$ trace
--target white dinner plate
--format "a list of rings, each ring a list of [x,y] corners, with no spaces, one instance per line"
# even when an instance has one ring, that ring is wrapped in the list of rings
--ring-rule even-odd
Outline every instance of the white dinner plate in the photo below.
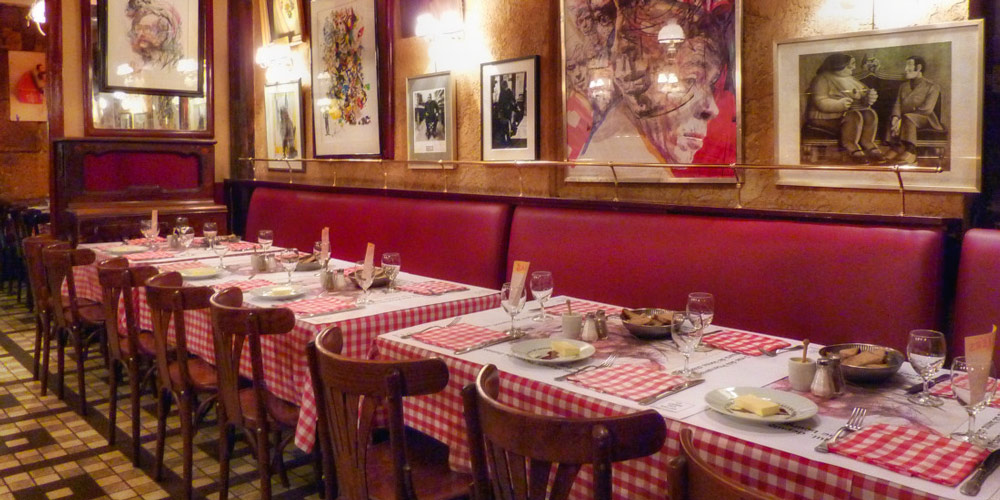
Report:
[[[706,402],[710,408],[722,414],[746,421],[766,423],[776,423],[793,422],[808,419],[818,413],[818,407],[814,402],[804,397],[788,392],[765,388],[747,387],[726,387],[709,392],[705,397]],[[772,416],[762,417],[750,412],[746,412],[732,409],[731,405],[735,397],[750,394],[769,400],[781,406],[788,414],[783,412]]]
[[[119,246],[111,247],[104,250],[108,253],[118,255],[123,255],[144,252],[149,250],[149,247],[140,245],[121,245]]]
[[[220,272],[219,268],[206,266],[204,267],[188,268],[177,270],[182,277],[189,280],[197,280],[213,278],[219,276]]]
[[[517,357],[531,362],[543,364],[558,364],[569,363],[589,358],[595,353],[595,348],[589,343],[577,340],[569,339],[555,339],[571,343],[578,347],[581,350],[577,356],[560,357],[551,349],[552,339],[535,339],[516,343],[511,345],[511,352]]]
[[[273,285],[253,289],[248,292],[253,297],[264,300],[288,300],[298,298],[304,296],[306,292],[305,288],[297,285]]]

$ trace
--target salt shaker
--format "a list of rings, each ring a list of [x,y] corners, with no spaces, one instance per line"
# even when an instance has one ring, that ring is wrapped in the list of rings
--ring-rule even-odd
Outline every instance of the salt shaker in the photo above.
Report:
[[[337,269],[335,276],[333,278],[333,283],[334,289],[339,290],[343,290],[348,288],[348,282],[343,269]]]
[[[607,317],[604,310],[597,310],[595,315],[596,325],[597,332],[599,339],[606,339],[608,336],[607,321]]]
[[[816,362],[817,368],[810,388],[810,392],[818,397],[825,398],[832,398],[843,394],[845,384],[841,368],[839,357],[833,356],[819,358]]]
[[[593,342],[599,339],[596,316],[594,313],[587,313],[584,319],[581,336],[581,340],[588,342]]]

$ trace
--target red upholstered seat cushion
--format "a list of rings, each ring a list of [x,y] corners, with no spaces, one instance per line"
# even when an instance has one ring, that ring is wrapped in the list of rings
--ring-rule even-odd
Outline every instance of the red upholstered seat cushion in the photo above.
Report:
[[[247,216],[246,239],[256,240],[257,230],[264,228],[275,230],[275,245],[294,247],[308,252],[319,238],[323,227],[330,227],[332,257],[351,261],[363,258],[366,244],[370,242],[376,245],[376,259],[382,252],[395,251],[402,255],[402,271],[482,286],[499,288],[504,267],[511,206],[500,203],[418,199],[351,194],[310,192],[257,187],[253,194]]]
[[[995,323],[1000,327],[1000,230],[972,229],[964,234],[957,277],[953,329],[950,336],[949,356],[958,356],[964,354],[964,337],[989,332]]]
[[[517,207],[513,217],[508,260],[530,260],[532,270],[552,270],[556,293],[592,299],[632,307],[661,307],[683,310],[688,292],[705,291],[716,295],[715,323],[828,344],[866,340],[904,349],[910,329],[939,327],[944,239],[943,231],[682,215]]]

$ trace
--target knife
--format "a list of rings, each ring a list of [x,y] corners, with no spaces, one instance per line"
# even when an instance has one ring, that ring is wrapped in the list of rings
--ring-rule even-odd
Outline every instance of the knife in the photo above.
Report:
[[[703,383],[706,379],[698,379],[685,382],[680,385],[643,398],[638,401],[639,404],[644,406],[649,405],[663,398],[677,393],[689,388]]]
[[[454,354],[459,355],[483,348],[518,339],[522,338],[525,334],[520,334],[516,335],[509,335],[487,341],[454,351]]]
[[[978,494],[982,485],[985,480],[1000,464],[1000,450],[995,450],[977,467],[972,475],[962,486],[960,490],[963,494],[970,496],[974,496]]]
[[[908,394],[915,394],[921,392],[923,389],[923,382],[922,382],[909,387],[904,391]],[[929,381],[928,388],[933,386],[938,383],[942,382],[950,378],[950,374],[943,374]]]

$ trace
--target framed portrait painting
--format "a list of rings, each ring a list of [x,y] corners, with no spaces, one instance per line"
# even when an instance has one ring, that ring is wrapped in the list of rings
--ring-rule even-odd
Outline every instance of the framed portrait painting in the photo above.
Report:
[[[983,87],[983,21],[969,21],[899,29],[874,31],[782,41],[775,44],[775,110],[777,163],[783,164],[820,165],[911,165],[940,169],[940,172],[906,172],[901,175],[906,189],[963,192],[978,192],[980,187],[981,137],[981,111]],[[781,170],[778,182],[782,185],[888,189],[899,188],[895,173],[834,171],[818,168],[814,170]]]
[[[303,37],[301,0],[265,0],[262,6],[266,9],[265,40],[272,42],[285,38],[289,43],[300,43]]]
[[[388,0],[317,0],[310,3],[311,32],[312,94],[315,157],[392,156],[391,117],[391,20],[388,9]]]
[[[303,161],[288,161],[302,158],[303,154],[301,85],[299,81],[264,86],[267,157],[285,160],[268,162],[268,170],[304,171]]]
[[[539,56],[481,64],[482,160],[537,160],[539,156],[538,70]]]
[[[99,64],[101,91],[106,92],[116,91],[198,97],[203,95],[205,41],[204,8],[200,0],[145,0],[141,2],[126,0],[99,0],[99,26],[102,52]]]
[[[654,0],[624,3],[583,0],[562,0],[563,118],[565,134],[565,157],[569,160],[586,160],[633,164],[701,164],[732,165],[740,161],[740,26],[741,0]],[[735,182],[730,168],[656,168],[630,166],[612,168],[600,166],[573,166],[566,169],[566,182]]]
[[[409,160],[455,160],[455,124],[454,83],[450,72],[441,72],[407,79],[407,137]]]

